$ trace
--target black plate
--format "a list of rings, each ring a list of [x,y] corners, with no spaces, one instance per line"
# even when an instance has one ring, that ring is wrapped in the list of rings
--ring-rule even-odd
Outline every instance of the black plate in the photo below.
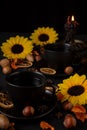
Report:
[[[10,109],[8,109],[0,108],[0,113],[4,114],[5,115],[10,118],[20,120],[32,120],[41,118],[48,115],[49,114],[53,111],[56,106],[57,103],[55,95],[53,99],[52,97],[52,100],[46,99],[45,95],[44,97],[40,104],[36,106],[37,105],[34,106],[33,104],[33,106],[35,110],[35,114],[31,116],[27,117],[25,117],[22,113],[23,108],[19,106],[21,105],[20,104],[18,105],[19,104],[14,105],[14,107]]]

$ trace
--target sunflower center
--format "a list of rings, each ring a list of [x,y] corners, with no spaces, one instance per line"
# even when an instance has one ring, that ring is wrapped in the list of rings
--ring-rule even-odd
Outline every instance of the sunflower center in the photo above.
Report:
[[[23,52],[23,46],[18,44],[15,44],[11,49],[14,54],[18,54],[22,52]]]
[[[71,86],[73,87],[69,88],[68,93],[72,96],[76,96],[81,95],[84,91],[84,87],[79,85],[75,85],[77,86]]]
[[[42,34],[39,36],[39,40],[43,42],[48,40],[49,38],[50,37],[46,34]]]

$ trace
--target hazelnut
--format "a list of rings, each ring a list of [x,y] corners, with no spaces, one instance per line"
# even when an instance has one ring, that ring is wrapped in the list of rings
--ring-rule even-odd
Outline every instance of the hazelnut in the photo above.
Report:
[[[32,54],[28,54],[26,57],[27,60],[31,62],[35,61],[34,60],[34,56]]]
[[[58,92],[56,96],[57,96],[57,100],[60,101],[63,99],[64,95],[60,92]]]
[[[22,111],[23,115],[27,117],[33,115],[35,111],[34,107],[30,106],[26,106]]]
[[[6,66],[2,68],[2,72],[5,74],[7,74],[11,73],[12,69],[10,66]]]
[[[35,58],[37,62],[41,60],[41,56],[40,55],[36,55]]]
[[[73,71],[73,67],[69,66],[67,66],[64,70],[64,72],[68,75],[70,75]]]
[[[71,110],[73,106],[73,104],[67,101],[63,103],[63,109],[66,110]]]
[[[0,63],[1,67],[4,67],[10,65],[10,61],[7,59],[5,58],[1,60]]]
[[[65,117],[64,122],[63,120],[63,124],[66,128],[70,128],[75,127],[77,122],[76,119],[73,115],[69,114],[68,113]]]
[[[10,124],[10,122],[7,116],[6,116],[2,114],[0,114],[0,129],[1,129],[5,130],[3,129],[7,130]]]

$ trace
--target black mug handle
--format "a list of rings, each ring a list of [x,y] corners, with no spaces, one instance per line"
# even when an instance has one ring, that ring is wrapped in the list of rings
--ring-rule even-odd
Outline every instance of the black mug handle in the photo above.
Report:
[[[54,85],[46,85],[45,88],[44,100],[48,102],[52,101],[56,99],[55,90],[56,90]]]

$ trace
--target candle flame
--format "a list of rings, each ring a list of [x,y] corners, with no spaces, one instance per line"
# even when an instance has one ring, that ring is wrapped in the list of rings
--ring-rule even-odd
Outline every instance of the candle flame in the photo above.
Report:
[[[71,21],[74,21],[75,20],[73,15],[72,14]]]

